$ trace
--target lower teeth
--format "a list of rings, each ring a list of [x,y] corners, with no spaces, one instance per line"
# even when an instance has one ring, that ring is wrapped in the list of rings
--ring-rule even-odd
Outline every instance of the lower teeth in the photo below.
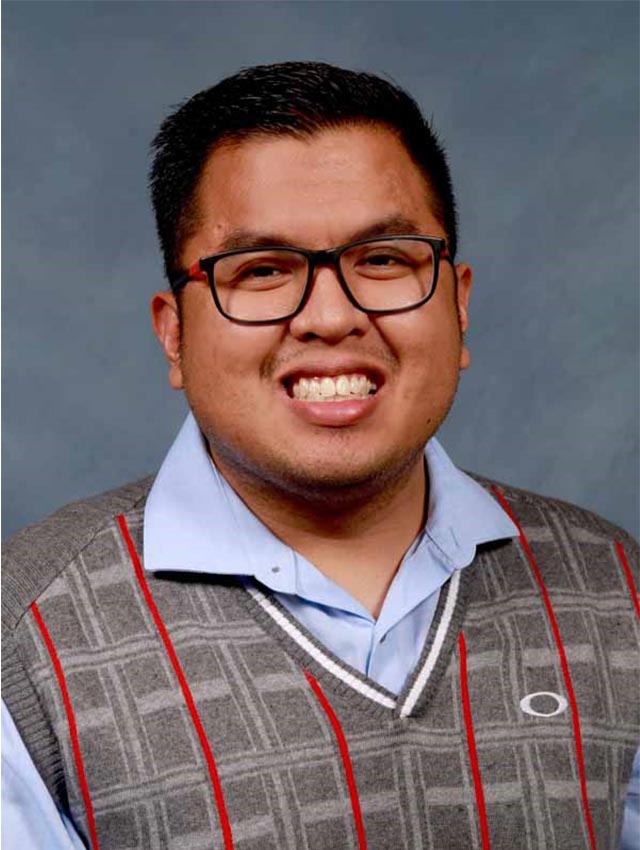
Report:
[[[369,396],[353,396],[347,397],[338,395],[331,397],[324,397],[300,399],[303,401],[312,402],[329,402],[342,401],[363,399]]]
[[[331,396],[309,395],[304,398],[298,398],[299,401],[318,403],[319,402],[329,402],[355,400],[362,400],[370,397],[374,395],[376,391],[372,391],[366,394],[351,394],[348,396],[335,395]]]

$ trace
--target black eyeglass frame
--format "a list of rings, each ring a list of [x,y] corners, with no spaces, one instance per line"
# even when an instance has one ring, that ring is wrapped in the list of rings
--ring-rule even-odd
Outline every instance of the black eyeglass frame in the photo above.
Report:
[[[417,308],[428,302],[435,293],[441,260],[454,264],[448,252],[445,238],[431,236],[399,234],[375,236],[343,244],[334,248],[315,251],[287,246],[271,245],[252,248],[248,247],[235,249],[200,258],[187,271],[170,282],[171,289],[175,295],[188,283],[193,280],[207,280],[217,309],[226,318],[234,323],[246,325],[269,325],[291,320],[301,312],[311,292],[315,270],[318,265],[328,265],[332,267],[347,298],[352,305],[366,314],[385,315],[406,312]],[[272,319],[240,319],[227,313],[222,306],[215,285],[214,268],[216,263],[224,258],[240,254],[272,250],[291,253],[304,256],[308,263],[308,277],[297,307],[289,313],[281,317]],[[433,250],[434,260],[433,279],[429,292],[417,302],[408,306],[389,309],[367,309],[358,302],[344,278],[340,264],[341,255],[351,248],[387,240],[392,241],[419,241],[429,244]]]

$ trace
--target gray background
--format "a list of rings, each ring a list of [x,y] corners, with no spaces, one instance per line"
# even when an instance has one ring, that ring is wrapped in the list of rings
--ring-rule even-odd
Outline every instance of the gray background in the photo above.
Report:
[[[154,471],[184,416],[184,402],[166,384],[164,363],[147,319],[149,294],[164,285],[145,185],[149,141],[166,112],[184,98],[246,65],[291,59],[320,59],[389,75],[414,94],[448,145],[461,212],[461,258],[474,264],[476,275],[469,338],[473,361],[441,438],[457,464],[524,487],[587,505],[638,535],[638,4],[630,2],[288,2],[4,2],[3,7],[3,197],[4,536],[69,501]]]

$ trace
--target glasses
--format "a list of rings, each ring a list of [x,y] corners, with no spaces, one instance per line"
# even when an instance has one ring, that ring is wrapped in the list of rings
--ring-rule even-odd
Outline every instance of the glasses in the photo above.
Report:
[[[191,280],[207,280],[217,309],[228,319],[243,324],[268,324],[291,319],[302,310],[311,291],[315,269],[322,264],[333,267],[346,297],[356,308],[369,314],[388,314],[412,310],[427,302],[435,293],[440,260],[451,262],[444,239],[428,236],[396,236],[359,240],[332,249],[315,251],[279,246],[249,249],[236,249],[200,259],[183,274],[171,282],[172,291],[177,292]]]

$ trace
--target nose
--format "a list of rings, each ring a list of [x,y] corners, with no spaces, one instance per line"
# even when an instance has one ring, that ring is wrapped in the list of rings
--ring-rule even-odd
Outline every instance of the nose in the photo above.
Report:
[[[369,316],[350,302],[340,282],[335,269],[329,266],[317,267],[311,285],[311,290],[301,312],[290,321],[289,328],[291,334],[300,340],[316,338],[320,338],[328,342],[335,343],[350,335],[363,336],[370,324]]]

